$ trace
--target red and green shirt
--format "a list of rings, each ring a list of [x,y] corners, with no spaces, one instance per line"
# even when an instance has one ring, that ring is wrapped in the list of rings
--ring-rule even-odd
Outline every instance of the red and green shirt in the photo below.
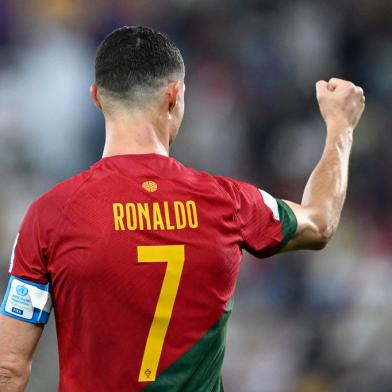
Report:
[[[44,304],[45,290],[51,292],[57,327],[60,367],[59,392],[152,391],[166,392],[223,391],[221,369],[225,348],[225,335],[243,248],[259,257],[268,257],[280,250],[294,235],[297,223],[294,214],[285,203],[249,184],[221,177],[216,177],[187,168],[174,159],[154,154],[116,156],[102,159],[88,170],[58,185],[35,201],[29,209],[20,230],[13,254],[10,272],[15,282],[8,290],[2,309],[4,314],[29,322],[42,322],[42,314],[48,311],[48,303]],[[18,300],[28,304],[38,317],[30,316],[18,304]],[[14,303],[7,303],[12,293]]]

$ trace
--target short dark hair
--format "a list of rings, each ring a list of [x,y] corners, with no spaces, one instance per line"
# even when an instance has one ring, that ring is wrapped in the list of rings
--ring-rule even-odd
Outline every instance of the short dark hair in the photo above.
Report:
[[[136,88],[158,88],[162,82],[173,77],[183,77],[185,70],[184,62],[180,51],[167,35],[147,27],[139,26],[124,26],[113,31],[102,41],[97,50],[95,65],[95,77],[98,88],[102,88],[108,93],[118,98],[127,98]]]

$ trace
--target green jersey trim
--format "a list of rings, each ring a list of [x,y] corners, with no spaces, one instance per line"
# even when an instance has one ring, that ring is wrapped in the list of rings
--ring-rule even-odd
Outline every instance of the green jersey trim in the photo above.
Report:
[[[181,357],[164,371],[157,376],[156,380],[142,390],[144,391],[153,392],[224,392],[221,374],[221,369],[224,357],[227,323],[231,313],[233,305],[233,300],[231,298],[224,313],[218,322],[197,342]]]
[[[297,229],[298,224],[297,219],[294,213],[290,207],[284,201],[280,199],[276,199],[278,206],[280,221],[282,226],[283,240],[281,246],[280,244],[280,249],[284,248],[291,239],[295,236]]]

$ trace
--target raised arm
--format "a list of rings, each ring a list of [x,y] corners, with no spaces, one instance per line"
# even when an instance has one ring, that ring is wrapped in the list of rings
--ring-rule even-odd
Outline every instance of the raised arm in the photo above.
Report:
[[[32,357],[39,339],[42,333],[43,325],[39,325],[28,323],[11,318],[0,313],[0,392],[20,392],[24,391],[29,379],[31,366]]]
[[[353,139],[353,131],[359,121],[365,106],[365,100],[363,90],[350,82],[338,79],[332,79],[328,82],[320,81],[316,84],[317,96],[321,113],[326,123],[327,133],[324,151],[320,160],[310,177],[305,188],[301,205],[287,201],[297,218],[298,225],[296,235],[281,251],[287,251],[301,249],[323,249],[337,229],[347,190],[349,158]]]

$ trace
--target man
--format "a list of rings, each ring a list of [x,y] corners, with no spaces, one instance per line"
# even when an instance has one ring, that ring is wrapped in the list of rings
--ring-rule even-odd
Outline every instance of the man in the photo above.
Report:
[[[93,100],[105,117],[106,137],[103,159],[84,172],[55,187],[35,201],[29,208],[15,243],[10,266],[10,282],[1,308],[0,329],[0,392],[23,391],[28,381],[33,353],[49,316],[52,300],[55,309],[60,361],[60,391],[171,391],[223,391],[220,371],[224,354],[226,324],[231,311],[232,298],[243,248],[261,258],[278,252],[300,249],[322,249],[336,231],[346,192],[349,156],[354,131],[364,108],[363,90],[349,82],[336,79],[317,82],[317,98],[327,129],[326,145],[322,157],[307,183],[301,205],[277,199],[251,185],[222,177],[216,177],[187,168],[169,156],[169,148],[178,133],[184,113],[184,64],[179,49],[164,35],[144,27],[123,27],[111,33],[99,46],[96,59],[96,80],[90,89]]]

